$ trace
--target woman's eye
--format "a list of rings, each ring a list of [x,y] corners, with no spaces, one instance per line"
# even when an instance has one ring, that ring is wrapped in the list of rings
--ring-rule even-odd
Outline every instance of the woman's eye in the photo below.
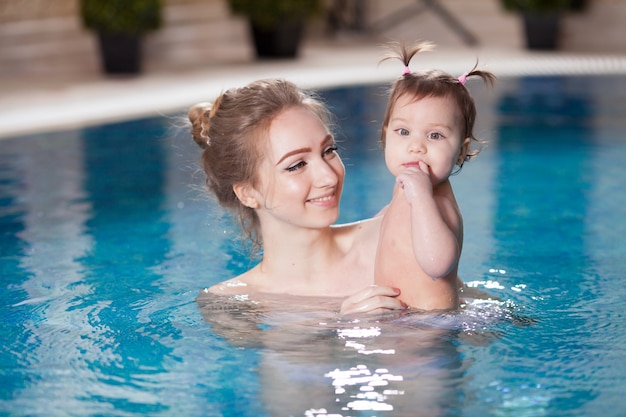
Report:
[[[306,166],[306,162],[304,161],[300,161],[286,168],[286,171],[291,172],[298,170]]]
[[[409,131],[407,129],[403,128],[399,128],[395,130],[399,135],[403,136],[407,136],[409,135]]]
[[[324,156],[331,155],[335,155],[335,154],[338,150],[337,146],[333,145],[326,149],[323,153]]]

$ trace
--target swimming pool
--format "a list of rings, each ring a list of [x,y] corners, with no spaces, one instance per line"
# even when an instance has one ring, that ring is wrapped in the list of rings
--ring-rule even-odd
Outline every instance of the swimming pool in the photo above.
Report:
[[[456,316],[341,317],[311,309],[268,312],[235,302],[201,312],[195,299],[200,289],[238,273],[250,265],[232,222],[201,191],[203,180],[196,167],[199,151],[185,132],[174,128],[177,117],[143,119],[82,129],[7,139],[0,142],[0,267],[3,285],[0,291],[0,415],[231,416],[334,415],[353,416],[558,416],[621,415],[626,405],[625,237],[626,77],[606,75],[503,78],[491,92],[471,84],[479,108],[478,134],[490,142],[452,181],[465,219],[465,244],[459,272],[467,283],[500,298],[501,302],[473,303]],[[384,105],[382,86],[364,85],[322,91],[341,122],[342,155],[348,171],[340,221],[350,221],[373,215],[389,198],[391,180],[376,142]]]

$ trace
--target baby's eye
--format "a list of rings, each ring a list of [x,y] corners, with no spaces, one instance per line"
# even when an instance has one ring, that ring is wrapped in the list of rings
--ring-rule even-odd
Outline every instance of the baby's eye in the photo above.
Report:
[[[337,146],[335,145],[328,147],[323,153],[324,156],[333,155],[335,155],[338,150]]]
[[[407,129],[403,128],[399,128],[395,130],[399,135],[403,136],[407,136],[409,135],[409,131]]]
[[[308,164],[304,161],[300,161],[290,166],[285,169],[286,171],[291,172],[296,171],[306,166]]]
[[[431,139],[436,140],[443,139],[444,137],[443,135],[437,132],[433,132],[428,135],[428,138]]]

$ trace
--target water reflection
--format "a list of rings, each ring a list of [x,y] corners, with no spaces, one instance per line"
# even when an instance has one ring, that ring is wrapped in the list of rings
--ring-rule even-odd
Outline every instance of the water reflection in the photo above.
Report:
[[[170,225],[163,207],[165,176],[167,171],[163,137],[165,120],[149,119],[86,129],[83,134],[85,153],[85,190],[92,202],[92,215],[86,223],[87,233],[93,240],[93,247],[80,260],[86,270],[84,282],[92,288],[91,293],[81,299],[82,308],[89,309],[100,304],[99,312],[91,317],[102,331],[93,337],[94,346],[109,349],[113,357],[108,360],[100,358],[88,362],[88,366],[95,374],[102,374],[103,391],[98,397],[121,411],[131,406],[134,411],[145,413],[159,412],[169,407],[161,375],[167,375],[167,366],[172,360],[172,348],[159,340],[179,337],[179,331],[168,323],[165,310],[149,316],[144,309],[164,294],[158,283],[162,276],[155,270],[165,259],[171,245],[167,237]],[[123,392],[115,390],[120,384],[124,387]]]
[[[94,359],[98,354],[88,338],[99,334],[99,329],[89,323],[87,313],[75,307],[80,306],[80,299],[91,291],[90,287],[83,284],[83,268],[78,260],[92,246],[92,240],[85,232],[85,222],[90,217],[91,206],[85,199],[83,188],[82,142],[79,135],[50,135],[49,141],[32,141],[25,139],[28,149],[15,154],[11,164],[19,170],[20,185],[18,203],[13,208],[20,208],[19,214],[14,212],[14,225],[22,224],[22,231],[14,228],[3,229],[3,242],[14,243],[13,250],[24,248],[16,254],[20,266],[6,273],[11,277],[12,290],[6,303],[12,312],[21,313],[21,318],[10,323],[19,328],[22,335],[10,353],[14,356],[10,362],[17,368],[14,377],[20,379],[22,386],[13,393],[14,403],[21,409],[35,414],[45,411],[61,410],[69,405],[81,409],[80,398],[86,394],[83,378],[93,380],[93,375],[85,371],[85,361]],[[42,395],[50,396],[50,402],[43,404],[33,400]],[[26,364],[22,370],[18,364]],[[68,365],[73,372],[67,373]]]
[[[255,350],[260,356],[257,371],[263,405],[268,415],[351,415],[365,411],[374,416],[377,411],[393,411],[393,416],[439,416],[446,410],[456,408],[461,397],[464,366],[458,347],[462,319],[458,317],[398,317],[398,313],[368,317],[345,317],[333,312],[338,310],[338,301],[334,299],[285,298],[268,296],[261,299],[227,298],[205,293],[198,300],[204,319],[211,324],[214,332],[223,337],[232,345]],[[447,328],[440,325],[444,322],[454,323]]]
[[[19,334],[13,328],[4,335],[17,334],[12,349],[4,350],[5,364],[14,368],[11,380],[15,382],[12,405],[30,413],[61,413],[69,407],[81,414],[130,409],[152,412],[169,408],[158,385],[166,378],[171,349],[158,341],[163,337],[176,338],[178,331],[167,323],[167,317],[145,315],[144,306],[161,296],[154,268],[161,264],[170,247],[166,236],[169,226],[160,207],[164,198],[163,188],[165,168],[161,140],[166,121],[155,119],[151,123],[142,121],[56,134],[30,141],[26,137],[3,147],[9,177],[2,189],[3,200],[15,195],[3,214],[2,244],[8,246],[3,255],[3,266],[8,267],[7,259],[18,260],[6,275],[12,288],[4,305],[10,308],[11,325],[20,327]],[[10,146],[17,146],[20,150],[10,159]],[[19,178],[19,187],[13,184],[14,178]],[[45,403],[35,399],[48,398]]]

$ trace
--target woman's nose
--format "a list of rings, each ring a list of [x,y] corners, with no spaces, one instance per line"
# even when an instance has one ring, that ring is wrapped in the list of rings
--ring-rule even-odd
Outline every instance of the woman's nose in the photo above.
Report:
[[[319,168],[318,175],[318,180],[317,182],[320,187],[336,186],[340,179],[343,175],[343,166],[341,162],[334,164],[327,161],[322,161]]]

